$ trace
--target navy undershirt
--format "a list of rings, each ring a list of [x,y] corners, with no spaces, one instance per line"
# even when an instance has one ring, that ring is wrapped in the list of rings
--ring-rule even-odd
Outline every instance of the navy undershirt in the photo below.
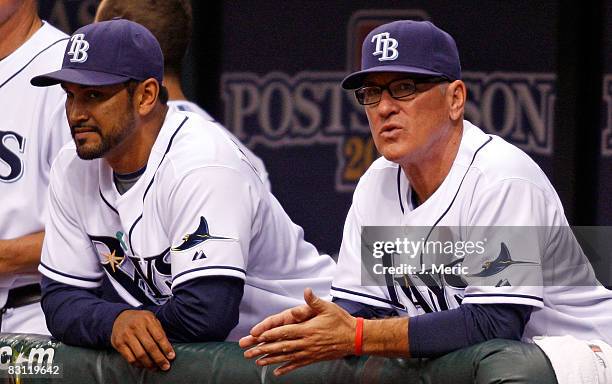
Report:
[[[455,350],[496,338],[520,340],[526,324],[529,320],[533,307],[527,305],[509,304],[464,304],[455,309],[424,314],[410,318],[408,330],[409,336],[409,349],[411,357],[433,357],[440,356]],[[382,308],[344,299],[335,298],[332,300],[354,316],[366,318],[379,318],[397,316],[397,310],[390,308]]]
[[[235,277],[221,276],[211,276],[192,279],[173,288],[173,295],[165,304],[134,307],[121,300],[107,280],[104,288],[111,288],[112,292],[107,289],[87,289],[61,283],[43,276],[41,281],[42,291],[42,299],[41,303],[49,330],[54,337],[67,344],[88,347],[110,347],[113,323],[121,312],[128,309],[150,310],[157,316],[170,342],[188,342],[223,341],[238,322],[239,306],[244,291],[244,281]]]

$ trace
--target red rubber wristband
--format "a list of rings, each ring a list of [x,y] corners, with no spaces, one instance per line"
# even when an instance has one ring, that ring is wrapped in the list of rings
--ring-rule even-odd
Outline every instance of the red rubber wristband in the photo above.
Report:
[[[356,320],[355,342],[355,355],[360,356],[362,353],[363,330],[364,321],[365,320],[361,317],[357,317]]]

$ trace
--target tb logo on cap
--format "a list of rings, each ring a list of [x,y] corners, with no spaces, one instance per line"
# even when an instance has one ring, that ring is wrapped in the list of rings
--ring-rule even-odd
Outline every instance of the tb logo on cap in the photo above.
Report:
[[[88,59],[87,51],[89,48],[89,44],[84,38],[84,34],[76,34],[71,37],[70,42],[71,40],[71,45],[69,50],[66,55],[74,56],[70,60],[70,62],[84,62]]]
[[[371,42],[376,42],[375,50],[373,53],[374,56],[383,55],[377,60],[382,61],[393,60],[398,57],[398,53],[397,49],[398,43],[396,39],[390,38],[388,32],[385,32],[374,35]]]

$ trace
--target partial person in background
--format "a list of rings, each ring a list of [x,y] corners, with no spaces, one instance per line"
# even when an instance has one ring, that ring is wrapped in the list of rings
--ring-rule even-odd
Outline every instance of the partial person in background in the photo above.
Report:
[[[168,106],[183,111],[198,113],[207,120],[216,122],[214,118],[196,104],[188,100],[184,93],[181,81],[182,69],[182,61],[191,39],[192,31],[192,9],[190,0],[166,0],[162,1],[150,0],[102,0],[98,7],[95,18],[97,22],[119,17],[137,22],[149,29],[159,42],[164,56],[164,86],[168,89],[169,97]],[[266,186],[270,191],[271,187],[267,171],[262,160],[243,144],[230,131],[223,127],[230,137],[247,156],[264,181]]]
[[[40,275],[37,271],[44,234],[44,218],[46,210],[46,195],[51,164],[57,152],[70,138],[64,111],[65,94],[60,87],[38,88],[31,85],[29,79],[36,74],[60,68],[68,36],[39,18],[36,0],[9,0],[0,2],[0,197],[0,285],[1,332],[49,334],[40,304]]]

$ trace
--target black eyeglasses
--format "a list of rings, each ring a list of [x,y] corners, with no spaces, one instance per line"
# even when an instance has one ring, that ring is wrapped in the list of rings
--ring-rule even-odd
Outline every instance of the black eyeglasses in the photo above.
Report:
[[[379,103],[382,96],[382,92],[386,89],[393,98],[398,99],[403,99],[416,93],[416,85],[426,83],[439,83],[448,81],[447,79],[439,77],[434,78],[414,79],[407,78],[395,80],[385,85],[369,85],[363,86],[355,90],[355,96],[360,105],[369,105]]]

